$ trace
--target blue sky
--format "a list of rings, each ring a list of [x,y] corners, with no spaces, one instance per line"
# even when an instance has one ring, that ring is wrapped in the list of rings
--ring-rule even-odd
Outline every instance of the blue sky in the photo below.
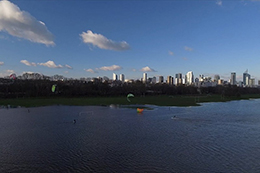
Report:
[[[168,75],[175,76],[176,72],[185,74],[189,71],[193,71],[196,78],[200,73],[210,77],[217,74],[228,81],[231,72],[236,72],[238,80],[242,79],[242,73],[247,70],[256,80],[260,79],[260,71],[258,66],[260,62],[260,1],[255,0],[249,1],[235,0],[231,1],[199,0],[187,1],[189,0],[154,1],[150,0],[120,1],[113,0],[109,1],[73,0],[62,1],[54,0],[43,0],[39,1],[19,0],[7,1],[0,1],[0,76],[4,76],[14,72],[18,75],[28,72],[36,72],[51,76],[57,74],[72,78],[106,76],[112,79],[112,74],[125,74],[126,79],[138,79],[142,77],[142,73],[147,72],[149,77],[163,75],[166,79]]]

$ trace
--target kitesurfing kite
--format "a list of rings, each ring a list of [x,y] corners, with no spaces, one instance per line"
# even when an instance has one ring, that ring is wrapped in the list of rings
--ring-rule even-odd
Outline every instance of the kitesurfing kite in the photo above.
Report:
[[[132,97],[134,97],[134,95],[130,93],[130,94],[127,95],[127,101],[130,102],[131,102],[129,98]]]
[[[10,73],[10,77],[9,75],[10,79],[16,79],[16,74],[12,73],[11,75]]]
[[[137,109],[137,113],[142,113],[144,109],[138,108]]]
[[[56,85],[53,85],[51,91],[52,89],[53,94],[54,93],[56,89]]]

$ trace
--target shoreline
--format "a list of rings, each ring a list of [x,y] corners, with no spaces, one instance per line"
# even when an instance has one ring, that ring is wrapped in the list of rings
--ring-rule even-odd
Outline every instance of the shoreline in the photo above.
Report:
[[[244,100],[255,99],[260,98],[260,94],[249,94],[247,95],[242,95],[239,97],[223,97],[220,95],[211,95],[189,96],[169,96],[165,95],[153,96],[137,97],[131,98],[131,102],[127,101],[126,97],[80,97],[69,98],[61,97],[47,97],[25,98],[1,99],[0,100],[0,106],[4,106],[19,107],[17,106],[26,107],[35,107],[44,106],[59,105],[82,106],[98,106],[121,105],[144,105],[167,106],[175,106],[179,107],[196,106],[201,106],[200,103],[215,102],[226,102],[236,100]]]

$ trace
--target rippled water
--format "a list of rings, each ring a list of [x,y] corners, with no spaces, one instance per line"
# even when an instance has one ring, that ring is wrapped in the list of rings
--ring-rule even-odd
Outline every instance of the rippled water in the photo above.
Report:
[[[87,107],[71,106],[53,106],[33,108],[0,109],[0,172],[127,172],[260,172],[260,100],[250,100],[248,101],[236,101],[225,103],[206,103],[199,107],[182,108],[178,107],[156,107],[152,110],[146,110],[141,114],[137,114],[135,109],[122,108],[85,106]],[[75,118],[77,123],[72,123]]]

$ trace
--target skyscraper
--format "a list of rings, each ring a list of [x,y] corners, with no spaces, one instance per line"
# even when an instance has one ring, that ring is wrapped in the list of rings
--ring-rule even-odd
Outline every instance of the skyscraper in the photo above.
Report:
[[[163,76],[159,76],[159,83],[163,83],[164,81],[164,80]]]
[[[249,79],[249,87],[254,87],[255,85],[255,79]]]
[[[153,77],[152,80],[152,84],[155,84],[156,82],[156,77]]]
[[[230,84],[232,85],[236,85],[236,73],[234,72],[231,73],[231,77]]]
[[[124,74],[120,74],[119,79],[120,81],[124,82],[125,81],[125,77]]]
[[[117,77],[117,76],[114,72],[113,75],[113,79],[114,81],[118,80]]]
[[[147,73],[143,73],[143,83],[146,83],[147,81]]]
[[[194,83],[194,76],[192,71],[190,71],[186,74],[186,78],[185,83],[188,85],[192,85],[190,84]]]
[[[248,70],[246,70],[243,74],[243,85],[245,86],[249,86],[250,74],[248,74]]]
[[[176,85],[178,85],[182,84],[182,73],[178,73],[177,75],[176,73],[176,79],[175,77],[176,83],[175,81]]]
[[[218,82],[218,81],[220,78],[221,77],[217,74],[215,75],[214,76],[214,82]]]
[[[167,82],[169,85],[173,85],[173,77],[171,76],[167,76]]]

